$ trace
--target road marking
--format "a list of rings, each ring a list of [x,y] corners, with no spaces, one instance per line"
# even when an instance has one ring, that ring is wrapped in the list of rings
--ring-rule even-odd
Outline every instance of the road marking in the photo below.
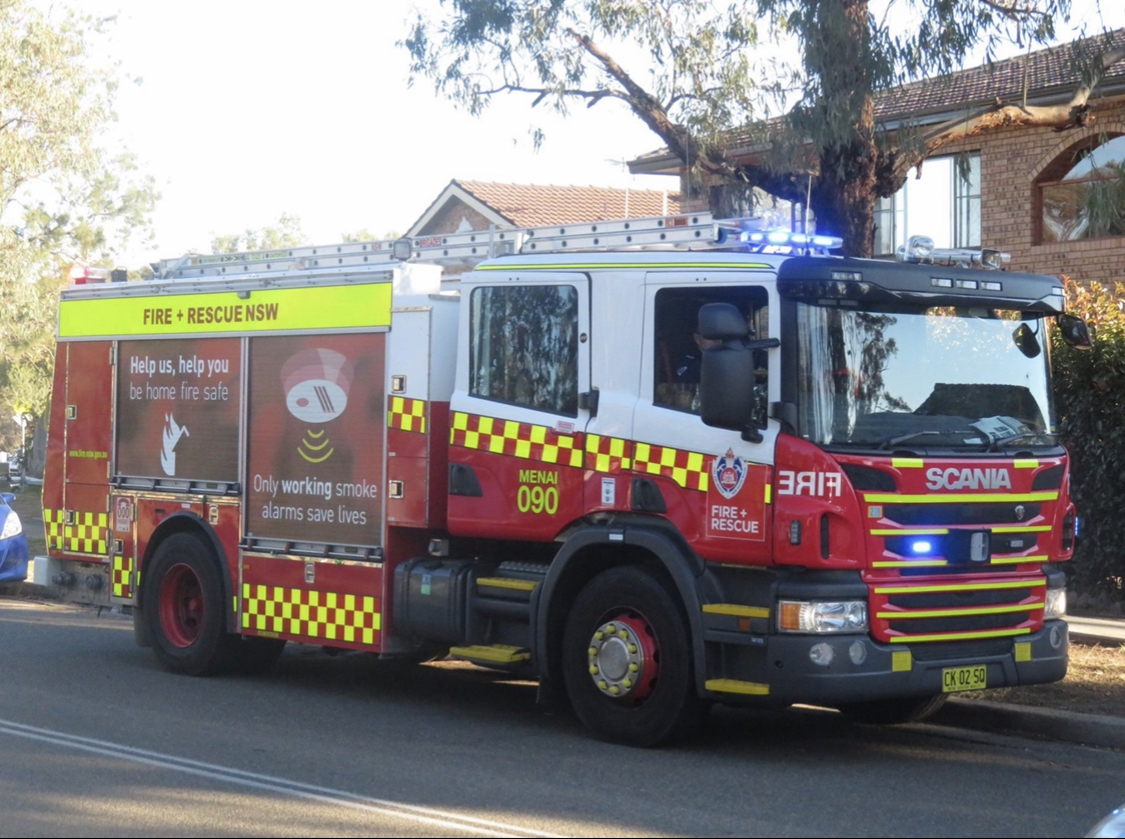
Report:
[[[349,792],[174,756],[90,738],[77,736],[0,719],[0,733],[48,743],[224,782],[287,795],[379,815],[387,815],[437,827],[453,829],[475,834],[498,837],[557,837],[561,835],[464,815],[458,813],[354,794]]]

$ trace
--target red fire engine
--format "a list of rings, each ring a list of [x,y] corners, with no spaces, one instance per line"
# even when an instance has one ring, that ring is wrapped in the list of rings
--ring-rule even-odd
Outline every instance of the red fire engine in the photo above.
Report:
[[[821,704],[869,721],[902,722],[927,714],[953,691],[1058,680],[1067,671],[1066,582],[1059,564],[1073,555],[1076,527],[1066,455],[1056,436],[1048,362],[1048,319],[1081,344],[1084,324],[1067,314],[1058,279],[961,265],[998,260],[994,252],[936,252],[912,241],[911,264],[827,256],[839,242],[812,236],[771,237],[701,215],[169,260],[148,283],[86,283],[63,291],[44,500],[51,580],[68,598],[132,608],[138,637],[173,671],[196,675],[272,664],[289,641],[416,659],[448,655],[538,678],[543,696],[563,695],[598,737],[649,746],[684,734],[710,703]],[[455,282],[441,281],[441,268],[459,260],[476,266]]]

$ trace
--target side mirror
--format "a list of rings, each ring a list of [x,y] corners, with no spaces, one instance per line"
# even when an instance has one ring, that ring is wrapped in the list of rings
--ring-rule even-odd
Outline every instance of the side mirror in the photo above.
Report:
[[[1013,341],[1021,353],[1028,358],[1035,358],[1040,355],[1042,349],[1038,341],[1037,330],[1032,330],[1027,323],[1023,323],[1013,331]]]
[[[1090,330],[1086,322],[1077,316],[1068,314],[1061,314],[1056,317],[1056,322],[1065,343],[1069,346],[1080,349],[1090,349],[1092,345]]]

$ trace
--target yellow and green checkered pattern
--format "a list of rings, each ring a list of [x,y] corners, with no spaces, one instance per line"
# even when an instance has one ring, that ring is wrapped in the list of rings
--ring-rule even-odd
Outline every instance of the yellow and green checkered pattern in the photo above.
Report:
[[[44,522],[48,547],[73,553],[94,554],[104,556],[107,550],[108,513],[75,511],[73,523],[66,524],[66,510],[44,509]]]
[[[706,464],[706,456],[699,453],[641,443],[635,443],[634,471],[663,475],[671,478],[680,486],[689,489],[707,491],[709,484],[709,475]]]
[[[614,474],[626,471],[663,475],[670,478],[682,487],[706,492],[709,485],[708,456],[700,453],[598,435],[577,433],[573,435],[559,434],[548,427],[455,412],[451,432],[450,445],[471,449]]]
[[[586,463],[586,468],[599,472],[610,473],[615,473],[631,470],[634,444],[628,440],[592,434],[587,434],[585,439]]]
[[[116,597],[127,598],[132,596],[130,581],[130,576],[133,569],[133,562],[132,557],[116,555],[112,559],[111,574],[112,596]]]
[[[584,458],[580,436],[560,434],[545,426],[454,412],[451,434],[451,445],[565,466],[583,467]]]
[[[426,420],[425,416],[426,404],[424,400],[411,399],[399,396],[390,397],[387,422],[389,428],[421,433],[426,433]]]
[[[244,583],[242,587],[242,628],[256,631],[301,636],[327,641],[340,641],[350,643],[375,644],[375,634],[381,629],[381,615],[377,608],[376,597]]]

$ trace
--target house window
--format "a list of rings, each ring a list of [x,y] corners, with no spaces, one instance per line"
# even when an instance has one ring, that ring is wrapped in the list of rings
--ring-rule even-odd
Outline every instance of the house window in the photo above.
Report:
[[[1125,135],[1110,138],[1098,137],[1066,151],[1050,165],[1039,178],[1039,202],[1041,210],[1040,242],[1046,243],[1125,235]]]
[[[970,154],[954,160],[952,181],[953,193],[953,247],[964,248],[981,247],[981,189],[980,154]]]
[[[912,175],[895,195],[877,200],[875,212],[875,255],[890,256],[913,235],[931,236],[937,247],[979,247],[981,243],[981,182],[980,153],[974,152],[961,155],[933,158],[925,161],[920,179]]]

